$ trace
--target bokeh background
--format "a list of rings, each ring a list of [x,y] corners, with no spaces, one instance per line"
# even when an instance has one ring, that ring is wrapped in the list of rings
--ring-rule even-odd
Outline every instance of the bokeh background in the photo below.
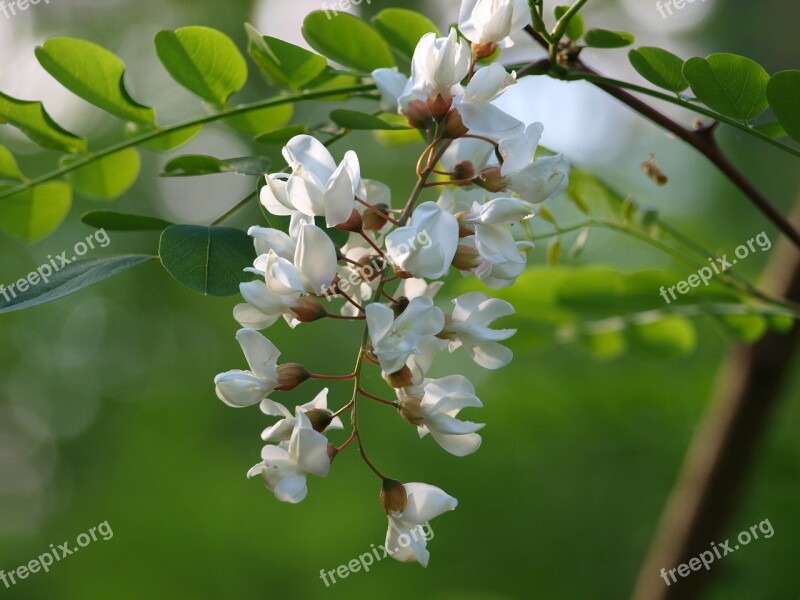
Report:
[[[153,263],[60,302],[0,317],[0,568],[9,571],[102,522],[110,524],[114,539],[97,542],[0,594],[10,598],[408,598],[477,600],[623,598],[629,593],[687,445],[709,399],[728,343],[713,324],[700,322],[698,347],[688,356],[668,358],[633,353],[600,362],[580,346],[536,343],[524,326],[510,342],[516,360],[500,373],[478,370],[459,353],[437,365],[437,373],[463,372],[472,378],[486,407],[470,418],[487,423],[482,450],[461,460],[450,456],[383,407],[366,405],[362,417],[366,446],[383,469],[403,480],[435,483],[460,499],[459,509],[434,521],[429,568],[384,560],[326,589],[318,571],[336,568],[383,541],[386,523],[377,501],[378,482],[352,452],[341,455],[327,480],[311,479],[309,496],[299,507],[279,503],[258,483],[243,476],[260,455],[260,431],[271,422],[256,410],[230,410],[215,398],[212,381],[215,373],[244,366],[230,312],[237,299],[206,299],[178,285]],[[0,21],[0,90],[21,98],[42,99],[53,116],[68,129],[91,134],[97,148],[120,138],[119,124],[61,89],[37,65],[32,49],[51,35],[84,37],[113,49],[127,62],[131,94],[157,107],[164,123],[202,111],[195,99],[171,83],[155,57],[151,39],[158,30],[194,24],[218,27],[244,46],[243,22],[299,44],[303,15],[321,7],[317,0],[212,2],[208,0],[52,0]],[[585,84],[565,84],[536,77],[508,92],[502,106],[521,118],[545,123],[547,144],[647,204],[709,247],[729,250],[764,230],[778,238],[760,215],[697,154]],[[719,578],[709,598],[796,600],[800,594],[800,378],[795,368],[793,384],[775,418],[744,505],[729,536],[767,518],[776,532],[714,565]],[[684,57],[726,51],[749,55],[772,72],[798,67],[798,5],[778,1],[712,0],[692,4],[663,20],[650,0],[593,0],[584,13],[590,25],[632,31],[639,45],[661,45]],[[235,175],[161,182],[156,175],[165,157],[145,153],[141,180],[113,208],[185,222],[208,223],[249,192],[256,180]],[[283,323],[267,332],[288,361],[298,361],[319,372],[349,372],[358,340],[351,324],[314,323],[292,334]],[[786,210],[798,195],[797,162],[764,144],[724,130],[721,143],[762,189]],[[67,226],[30,247],[0,236],[0,282],[9,284],[93,232],[77,220],[84,211],[103,207],[78,197]],[[418,147],[376,149],[371,134],[359,134],[334,147],[337,158],[349,147],[360,151],[364,175],[390,183],[397,199],[410,189]],[[675,266],[666,259],[614,234],[596,232],[578,263],[595,262],[628,268]],[[181,151],[228,156],[272,152],[221,126],[210,127]],[[457,2],[370,1],[351,11],[369,15],[392,5],[422,9],[444,28],[457,17]],[[22,166],[29,174],[47,171],[56,162],[7,128],[0,128],[0,142],[23,154]],[[157,234],[111,234],[111,246],[92,254],[157,251]],[[623,51],[586,52],[587,61],[613,76],[633,77]],[[651,151],[672,180],[663,190],[651,185],[638,167]],[[332,105],[299,108],[296,122],[317,122]],[[314,381],[288,395],[288,404],[307,401],[323,386]],[[244,102],[271,92],[253,69]],[[255,206],[230,222],[243,228],[263,220]],[[538,56],[538,51],[522,37],[508,59]],[[756,278],[768,255],[758,254],[742,265],[745,274]],[[349,385],[332,381],[330,398],[336,406],[346,401]],[[544,249],[538,248],[530,264],[544,263]],[[534,297],[518,311],[536,310]],[[689,115],[662,107],[684,121]]]

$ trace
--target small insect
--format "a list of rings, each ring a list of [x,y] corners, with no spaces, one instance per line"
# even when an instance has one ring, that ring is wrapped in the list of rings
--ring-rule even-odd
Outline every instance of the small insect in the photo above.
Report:
[[[661,169],[656,162],[654,153],[650,153],[649,158],[641,163],[640,167],[647,177],[659,186],[665,186],[668,182],[668,177]]]

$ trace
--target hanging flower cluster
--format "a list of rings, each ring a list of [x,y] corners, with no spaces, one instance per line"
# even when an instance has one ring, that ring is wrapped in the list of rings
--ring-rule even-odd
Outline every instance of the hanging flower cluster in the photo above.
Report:
[[[454,456],[466,456],[480,448],[482,424],[460,419],[460,410],[482,406],[470,381],[460,374],[433,379],[427,375],[437,352],[464,349],[479,366],[495,370],[508,364],[513,353],[500,343],[512,336],[516,330],[492,328],[494,321],[515,312],[509,303],[476,291],[456,297],[448,314],[433,301],[450,269],[474,275],[490,288],[509,287],[524,270],[531,244],[514,237],[516,226],[535,215],[536,204],[566,189],[569,165],[561,155],[534,159],[542,129],[540,123],[527,126],[491,103],[517,80],[498,63],[480,67],[480,61],[510,43],[509,37],[530,23],[525,0],[463,0],[458,24],[464,39],[453,28],[446,37],[422,36],[413,56],[410,79],[390,68],[373,72],[385,110],[400,113],[430,141],[416,165],[418,182],[403,208],[392,208],[389,189],[380,182],[362,179],[358,156],[350,150],[338,165],[322,142],[305,134],[291,139],[282,151],[291,172],[268,175],[260,199],[269,214],[291,218],[288,232],[259,227],[250,228],[258,256],[250,270],[257,278],[240,286],[244,302],[234,308],[234,317],[243,328],[236,334],[250,369],[225,372],[215,378],[217,397],[232,408],[258,405],[265,415],[279,419],[264,431],[261,460],[247,475],[261,478],[278,500],[296,504],[307,496],[307,476],[326,477],[336,456],[354,443],[366,464],[382,481],[380,500],[389,520],[386,547],[396,547],[396,537],[457,506],[457,501],[440,489],[424,483],[402,483],[383,474],[368,457],[359,430],[358,404],[373,400],[393,407],[402,418]],[[353,372],[345,375],[315,375],[296,363],[279,363],[281,352],[260,332],[282,318],[292,327],[326,317],[361,322],[366,325]],[[339,408],[328,408],[328,388],[292,411],[274,399],[277,392],[291,390],[311,378],[352,381],[352,397]],[[380,369],[395,398],[386,400],[361,388],[362,371],[369,363]],[[412,536],[418,542],[392,557],[427,565],[429,557],[423,536]],[[340,415],[350,412],[352,435],[339,447],[328,441],[327,431],[344,428]],[[339,248],[320,225],[348,232],[348,242]],[[441,189],[439,200],[418,203],[424,189]]]

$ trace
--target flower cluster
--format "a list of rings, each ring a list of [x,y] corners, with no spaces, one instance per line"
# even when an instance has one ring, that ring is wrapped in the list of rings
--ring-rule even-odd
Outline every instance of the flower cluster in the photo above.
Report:
[[[361,401],[376,401],[394,408],[401,418],[454,456],[466,456],[480,448],[482,424],[460,419],[460,411],[483,406],[469,380],[462,375],[428,376],[436,354],[463,348],[475,363],[488,370],[507,366],[513,353],[500,343],[514,335],[515,330],[493,328],[494,321],[515,312],[509,303],[478,291],[459,295],[446,312],[433,301],[451,270],[474,275],[490,288],[510,286],[525,269],[530,242],[517,239],[519,224],[535,216],[536,204],[564,190],[570,166],[562,156],[535,157],[543,126],[523,124],[491,103],[517,80],[497,62],[482,67],[481,61],[510,44],[509,36],[528,25],[529,14],[525,0],[463,0],[459,21],[461,35],[453,28],[445,38],[428,33],[419,40],[408,77],[395,70],[379,69],[373,74],[385,110],[402,114],[430,142],[417,163],[417,184],[402,208],[393,208],[388,186],[362,178],[358,156],[350,150],[338,165],[324,144],[307,134],[290,139],[283,151],[289,171],[267,176],[260,201],[268,212],[287,221],[287,231],[260,227],[250,228],[258,256],[250,270],[254,279],[240,286],[245,302],[234,307],[234,316],[243,328],[236,334],[250,369],[225,372],[215,377],[217,396],[232,408],[259,405],[265,415],[279,419],[264,430],[261,460],[247,475],[261,478],[278,500],[296,504],[307,496],[307,476],[326,477],[336,456],[355,442],[364,461],[382,481],[380,500],[389,522],[386,547],[395,547],[394,538],[457,506],[457,501],[440,489],[423,483],[402,483],[383,474],[367,456],[359,431],[358,406]],[[281,352],[260,332],[282,318],[293,328],[325,317],[364,323],[365,330],[352,374],[318,375],[295,363],[278,364]],[[276,393],[290,390],[310,379],[351,381],[352,397],[337,410],[328,409],[328,388],[292,411],[274,399]],[[362,388],[362,370],[371,364],[379,368],[394,397],[387,399]],[[424,536],[413,536],[417,542],[393,558],[428,564]],[[327,433],[344,427],[340,416],[349,411],[352,428],[351,436],[338,447],[328,440]],[[428,190],[440,190],[437,200],[420,201]]]

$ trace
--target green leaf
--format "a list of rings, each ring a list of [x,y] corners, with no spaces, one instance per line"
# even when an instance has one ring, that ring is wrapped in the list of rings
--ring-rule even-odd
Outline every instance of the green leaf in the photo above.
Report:
[[[120,255],[101,258],[77,259],[59,269],[49,277],[42,266],[38,272],[40,282],[31,287],[27,291],[8,301],[0,297],[0,314],[26,309],[59,299],[101,282],[140,264],[156,258],[148,255]],[[44,281],[40,275],[46,275],[49,281]]]
[[[249,24],[244,24],[248,37],[248,52],[266,76],[269,81],[279,86],[298,90],[321,74],[327,68],[327,62],[324,57],[285,41],[273,37],[263,36]]]
[[[174,130],[159,136],[141,144],[138,146],[151,150],[161,152],[167,152],[173,150],[191,140],[202,131],[204,125],[193,125]],[[154,129],[140,124],[130,122],[126,124],[125,135],[130,139],[155,131]]]
[[[658,356],[665,357],[681,356],[692,352],[696,346],[697,338],[695,327],[688,318],[673,315],[653,322],[633,325],[628,331],[628,338],[632,344]]]
[[[303,35],[310,46],[325,56],[345,66],[364,72],[370,72],[378,68],[396,66],[390,49],[385,40],[371,27],[361,19],[346,13],[340,13],[330,19],[323,10],[310,13],[305,19],[302,30]]]
[[[67,178],[73,185],[76,191],[92,199],[107,201],[115,200],[127,191],[135,182],[139,175],[141,163],[138,151],[133,148],[128,148],[88,163],[67,174]],[[61,161],[65,165],[78,159],[71,158]]]
[[[706,58],[693,57],[684,64],[683,73],[696,97],[710,108],[728,116],[744,120],[749,120],[763,113],[768,107],[766,91],[769,75],[759,64],[748,58],[732,54],[720,53],[710,55]]]
[[[238,293],[240,283],[246,280],[244,269],[252,266],[255,256],[255,250],[251,238],[241,230],[223,227],[212,227],[192,225],[172,225],[164,230],[160,238],[159,255],[164,268],[180,283],[193,290],[212,296],[228,296]]]
[[[763,316],[755,314],[734,315],[721,315],[718,317],[724,326],[727,332],[738,339],[747,343],[753,343],[757,341],[765,334],[768,327],[768,320]]]
[[[294,105],[287,103],[255,110],[225,118],[223,121],[225,124],[238,131],[250,135],[256,135],[282,127],[291,119],[294,113]]]
[[[70,185],[62,182],[49,182],[30,187],[0,200],[0,228],[28,242],[36,241],[45,237],[57,229],[69,212],[72,201],[72,189]]]
[[[405,126],[399,126],[391,124],[373,115],[356,111],[339,109],[330,113],[330,117],[332,121],[343,128],[355,130],[407,130],[412,128]]]
[[[108,211],[91,211],[86,213],[81,217],[81,221],[89,226],[110,231],[160,231],[173,224],[168,221],[154,217],[130,214]]]
[[[259,143],[273,145],[285,145],[291,138],[308,132],[308,126],[299,124],[297,125],[292,125],[265,132],[256,136],[253,140]]]
[[[215,157],[204,155],[183,155],[169,161],[160,176],[165,177],[177,177],[196,176],[226,173],[237,173],[247,175],[261,176],[268,172],[271,162],[267,157],[246,157],[226,159],[219,159]]]
[[[788,134],[782,125],[776,121],[772,121],[754,126],[753,129],[773,139],[779,139],[788,137]]]
[[[410,62],[413,56],[414,51],[421,37],[430,32],[440,35],[438,28],[425,16],[415,11],[397,8],[389,8],[383,10],[372,19],[372,24],[394,50],[403,58]]]
[[[0,144],[0,179],[8,179],[18,181],[24,181],[25,179],[18,166],[16,160],[11,152],[4,146]]]
[[[766,91],[769,103],[776,117],[788,135],[800,142],[800,71],[783,71],[774,75],[768,82]]]
[[[49,40],[35,50],[36,57],[44,69],[69,90],[90,103],[121,119],[151,125],[155,125],[155,113],[152,108],[142,105],[132,99],[124,85],[125,64],[116,55],[102,47],[86,40],[64,37],[57,37]]]
[[[572,16],[572,17],[566,30],[567,37],[573,41],[577,41],[583,35],[584,29],[584,21],[582,16],[579,12]],[[567,5],[557,5],[554,9],[554,14],[557,21],[566,13],[569,8]]]
[[[584,38],[586,45],[590,47],[607,49],[624,47],[634,43],[635,39],[632,34],[624,32],[617,32],[600,29],[591,29],[585,33]]]
[[[212,28],[197,26],[189,26],[172,31],[168,30],[160,31],[155,38],[156,52],[164,67],[178,83],[205,100],[221,106],[226,104],[231,95],[240,90],[247,81],[247,66],[245,60],[232,40],[224,34]]]
[[[86,140],[75,135],[59,126],[49,115],[44,108],[41,102],[20,100],[6,95],[0,92],[0,123],[8,123],[19,129],[29,138],[43,148],[58,150],[70,153],[87,152]]]
[[[683,75],[683,69],[684,61],[676,55],[657,47],[640,47],[629,52],[629,60],[636,71],[649,82],[664,89],[678,93],[687,89],[688,83]]]

